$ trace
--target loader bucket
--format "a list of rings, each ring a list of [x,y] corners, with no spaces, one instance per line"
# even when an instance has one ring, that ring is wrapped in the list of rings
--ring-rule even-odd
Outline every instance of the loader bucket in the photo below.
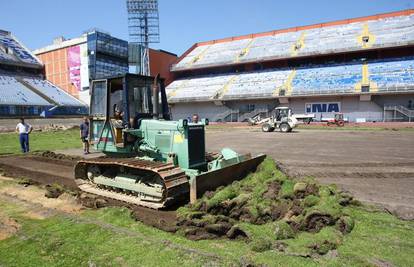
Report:
[[[219,169],[203,173],[194,177],[190,181],[190,203],[194,203],[198,197],[200,197],[207,191],[211,191],[221,186],[230,185],[233,181],[242,179],[249,173],[255,171],[257,167],[264,159],[267,155],[262,154],[255,157],[251,157],[250,155],[244,155],[245,160]]]

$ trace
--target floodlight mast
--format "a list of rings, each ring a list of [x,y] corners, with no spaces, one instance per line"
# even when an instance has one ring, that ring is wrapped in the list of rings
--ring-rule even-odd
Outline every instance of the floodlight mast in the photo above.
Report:
[[[131,49],[137,49],[141,47],[138,55],[137,51],[130,53],[130,64],[136,67],[136,73],[144,75],[150,75],[149,54],[149,43],[160,43],[159,24],[158,0],[127,0],[128,21],[130,44],[131,42]]]

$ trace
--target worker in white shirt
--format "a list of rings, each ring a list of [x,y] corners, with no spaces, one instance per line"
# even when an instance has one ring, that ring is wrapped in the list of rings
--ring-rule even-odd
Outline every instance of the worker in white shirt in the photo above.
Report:
[[[17,124],[16,128],[16,132],[20,133],[19,134],[19,139],[21,147],[23,153],[25,153],[29,152],[29,135],[32,131],[33,129],[31,125],[26,123],[25,124],[24,118],[20,118],[20,122]]]

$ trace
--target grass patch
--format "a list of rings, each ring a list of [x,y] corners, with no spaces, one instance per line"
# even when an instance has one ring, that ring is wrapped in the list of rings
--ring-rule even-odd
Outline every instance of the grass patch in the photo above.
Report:
[[[82,146],[81,142],[79,138],[79,130],[74,129],[72,130],[52,131],[46,132],[31,132],[29,142],[31,151],[44,151],[51,150],[51,151],[63,149],[76,148],[81,148]],[[1,150],[0,155],[5,154],[17,154],[21,153],[20,147],[19,138],[17,133],[2,133],[0,136],[0,144]]]
[[[266,158],[256,171],[244,179],[218,189],[214,192],[208,192],[194,204],[178,209],[180,233],[191,240],[225,237],[230,239],[241,238],[247,238],[246,242],[250,243],[251,250],[255,252],[263,252],[269,250],[274,245],[279,250],[301,255],[310,256],[317,254],[326,254],[341,244],[343,236],[351,232],[354,226],[354,221],[348,214],[344,213],[343,207],[349,205],[352,197],[339,192],[335,186],[317,184],[314,179],[308,178],[301,181],[296,181],[287,177],[277,169],[272,159]],[[240,231],[236,237],[232,231],[235,227],[239,227]],[[276,242],[288,240],[290,241],[282,244]],[[212,227],[217,230],[211,231]]]
[[[376,210],[369,210],[364,206],[352,206],[342,207],[342,214],[346,214],[345,222],[352,218],[353,230],[344,236],[337,228],[337,224],[324,227],[318,232],[297,232],[293,238],[285,223],[269,221],[263,224],[255,224],[247,222],[241,222],[236,225],[248,233],[248,239],[229,240],[225,238],[210,240],[192,241],[179,234],[167,233],[134,220],[127,208],[106,208],[84,211],[80,214],[70,216],[63,214],[39,220],[24,216],[32,208],[0,197],[0,211],[18,222],[22,226],[15,235],[0,242],[0,266],[177,266],[236,266],[249,264],[275,266],[371,266],[378,262],[385,262],[395,266],[414,266],[414,222],[400,220],[393,216]],[[304,210],[310,210],[333,201],[336,191],[335,187],[328,187],[320,191],[318,199],[310,199]],[[247,180],[236,183],[233,191],[226,195],[232,197],[232,201],[246,202],[246,195],[234,197],[234,192],[240,193],[246,184],[262,187],[253,178],[256,174],[251,174]],[[269,181],[265,180],[264,185],[279,180],[277,170],[270,170],[267,162],[259,168],[266,173]],[[320,256],[312,258],[308,255],[324,254],[335,248],[337,252],[335,257]],[[260,211],[264,202],[255,199],[255,206]],[[18,183],[15,181],[0,181],[0,186],[5,183]],[[183,208],[179,211],[185,215],[188,209]],[[277,231],[281,236],[276,238]]]
[[[371,266],[373,260],[385,261],[398,266],[413,266],[414,260],[412,250],[414,246],[414,222],[402,221],[388,214],[377,212],[371,212],[359,207],[350,207],[345,209],[356,221],[356,227],[350,234],[341,239],[334,227],[326,227],[318,233],[301,233],[297,238],[281,241],[289,245],[286,252],[274,251],[274,243],[269,250],[269,237],[273,232],[273,225],[260,225],[244,224],[251,234],[264,239],[263,243],[248,243],[244,241],[214,240],[190,241],[178,235],[166,233],[133,220],[128,210],[121,208],[107,208],[96,210],[88,210],[81,215],[79,220],[60,216],[39,220],[33,220],[20,215],[25,212],[23,208],[11,203],[0,201],[0,209],[17,220],[23,226],[15,236],[0,242],[0,265],[9,266],[87,266],[92,263],[98,266],[171,266],[179,264],[183,266],[201,266],[215,259],[202,255],[211,253],[217,256],[216,264],[220,266],[229,266],[249,262],[256,264],[265,264],[269,266]],[[323,257],[319,258],[305,258],[300,255],[308,253],[308,247],[319,243],[323,245],[320,249],[324,249],[324,242],[327,238],[337,245],[338,256],[334,258]],[[190,254],[182,248],[190,248],[202,254]]]

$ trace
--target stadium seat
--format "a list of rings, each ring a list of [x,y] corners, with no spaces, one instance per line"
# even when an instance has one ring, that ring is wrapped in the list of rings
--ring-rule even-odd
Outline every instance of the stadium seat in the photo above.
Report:
[[[63,90],[55,86],[48,81],[34,78],[24,78],[23,80],[32,86],[39,91],[55,101],[57,103],[62,106],[83,106],[84,104],[82,103],[74,97],[67,93]]]
[[[0,45],[4,48],[6,48],[12,51],[13,55],[6,54],[5,52],[0,50],[0,60],[3,60],[20,62],[38,65],[41,65],[39,61],[25,48],[10,34],[2,32],[0,32]]]
[[[0,98],[0,104],[5,105],[23,105],[44,106],[50,106],[51,104],[41,97],[29,89],[19,82],[13,77],[4,75],[0,75],[0,87],[1,91]]]
[[[305,30],[288,32],[237,40],[220,42],[198,46],[176,64],[172,69],[179,70],[212,66],[217,66],[242,62],[248,62],[281,58],[287,58],[295,56],[302,56],[317,55],[362,50],[368,47],[377,48],[391,47],[412,44],[414,44],[414,15],[402,16],[383,18],[346,24],[322,27]],[[364,45],[363,38],[370,46]]]
[[[184,102],[210,100],[214,99],[217,93],[221,92],[219,100],[231,100],[251,98],[267,98],[276,96],[279,89],[285,89],[288,95],[302,95],[347,94],[355,94],[357,85],[363,80],[363,62],[352,62],[347,64],[327,65],[315,65],[303,67],[295,69],[272,69],[268,70],[243,73],[213,75],[177,80],[167,87],[167,93],[171,102]],[[376,85],[376,90],[381,91],[401,91],[414,90],[414,58],[401,58],[388,61],[375,61],[367,62],[368,70],[368,80]]]
[[[179,80],[175,81],[167,87],[167,91],[166,91],[170,101],[180,101],[181,99],[185,99],[185,101],[196,101],[211,100],[218,91],[224,87],[227,82],[231,79],[231,75],[222,75],[220,76],[207,76],[198,78],[190,79]]]

